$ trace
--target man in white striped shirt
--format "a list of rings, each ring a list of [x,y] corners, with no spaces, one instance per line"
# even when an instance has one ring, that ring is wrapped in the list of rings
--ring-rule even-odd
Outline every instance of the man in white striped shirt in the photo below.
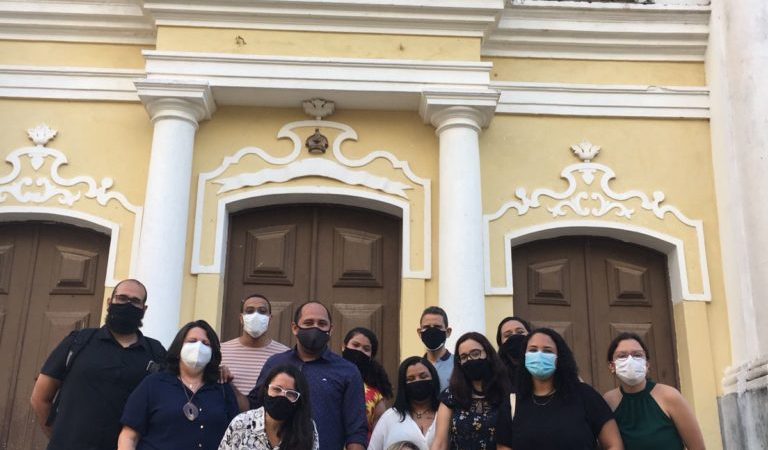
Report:
[[[225,342],[221,345],[222,365],[226,365],[234,378],[232,382],[241,393],[247,395],[255,385],[264,364],[270,356],[287,351],[288,347],[269,338],[267,332],[271,316],[271,305],[268,299],[260,294],[253,294],[244,298],[241,302],[241,309],[240,322],[243,327],[243,332],[238,338]]]

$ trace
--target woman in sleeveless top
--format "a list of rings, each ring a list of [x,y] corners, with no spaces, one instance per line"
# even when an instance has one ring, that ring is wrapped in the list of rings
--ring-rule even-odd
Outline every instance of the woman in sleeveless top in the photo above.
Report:
[[[702,434],[692,410],[679,391],[670,386],[656,383],[646,378],[649,354],[648,349],[639,336],[633,333],[620,333],[610,344],[607,355],[611,372],[618,378],[620,386],[603,395],[614,413],[626,450],[660,449],[671,450],[703,450],[705,446]]]

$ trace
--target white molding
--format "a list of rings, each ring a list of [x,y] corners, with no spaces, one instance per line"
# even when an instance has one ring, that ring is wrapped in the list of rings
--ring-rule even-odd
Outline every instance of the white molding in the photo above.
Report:
[[[484,215],[485,287],[486,295],[513,295],[511,254],[513,242],[517,245],[527,241],[517,238],[540,234],[548,230],[557,229],[568,235],[568,229],[588,228],[598,234],[604,229],[629,231],[621,239],[637,242],[635,235],[644,235],[672,244],[673,248],[661,248],[653,242],[639,243],[662,251],[668,255],[672,301],[711,301],[711,292],[704,236],[703,221],[688,218],[676,207],[664,204],[665,193],[654,190],[652,198],[640,191],[635,190],[619,193],[612,190],[609,184],[616,176],[612,169],[605,165],[589,162],[568,165],[561,173],[561,178],[568,182],[568,187],[560,192],[545,188],[535,189],[529,196],[525,188],[519,187],[515,190],[516,200],[510,200],[493,213]],[[519,217],[535,209],[541,208],[543,200],[553,202],[552,206],[546,208],[554,220],[572,213],[582,218],[605,216],[613,212],[614,217],[628,221],[621,223],[613,221],[583,220],[564,222],[552,222],[520,230],[506,232],[504,252],[505,264],[505,285],[493,286],[491,280],[491,257],[490,224],[504,216],[511,209],[515,209]],[[625,204],[629,200],[639,201],[642,209],[652,213],[658,220],[665,220],[668,214],[684,225],[693,228],[696,238],[702,287],[702,292],[691,293],[688,285],[687,266],[683,241],[674,237],[629,223],[636,210]],[[599,202],[599,207],[588,208],[582,205],[582,201]],[[590,189],[594,181],[599,178],[598,188]],[[581,183],[576,180],[577,173],[581,179]],[[528,240],[538,239],[544,237],[534,237]]]
[[[417,110],[423,91],[443,91],[488,93],[492,64],[488,62],[394,60],[377,59],[297,57],[157,51],[145,51],[147,79],[153,81],[165,81],[209,82],[218,105],[254,105],[272,107],[296,107],[309,97],[320,96],[334,100],[337,109],[362,109]]]
[[[725,395],[736,393],[736,394],[741,395],[748,391],[767,388],[768,386],[768,355],[764,355],[737,366],[733,366],[726,369],[722,381],[723,390]]]
[[[345,140],[357,140],[357,133],[347,124],[323,120],[306,120],[288,123],[279,130],[277,137],[290,139],[295,147],[286,157],[275,157],[262,149],[254,147],[244,147],[231,156],[223,158],[220,165],[211,171],[199,173],[198,178],[194,223],[191,273],[223,273],[223,267],[228,214],[234,212],[232,204],[246,204],[250,207],[297,202],[322,202],[334,196],[338,203],[379,210],[402,217],[403,235],[402,277],[406,278],[431,279],[432,248],[431,243],[431,180],[419,177],[411,169],[409,163],[384,150],[375,150],[359,159],[350,159],[343,154],[341,146]],[[213,263],[207,266],[201,262],[201,248],[205,200],[208,184],[213,182],[230,167],[240,163],[243,158],[251,154],[270,164],[286,166],[282,169],[263,169],[257,172],[240,175],[261,177],[268,170],[274,175],[287,175],[298,166],[303,166],[314,159],[296,161],[302,153],[303,142],[294,129],[307,127],[322,128],[333,128],[341,131],[332,142],[332,155],[340,164],[324,159],[325,163],[308,163],[309,168],[323,169],[315,172],[303,171],[304,176],[322,176],[336,179],[349,186],[356,184],[356,178],[348,178],[349,172],[356,172],[356,176],[364,172],[346,170],[342,165],[353,168],[364,167],[379,159],[386,160],[394,170],[400,170],[407,179],[423,188],[423,269],[418,271],[411,269],[411,210],[408,201],[395,199],[390,196],[357,189],[316,186],[288,187],[259,187],[240,193],[219,198],[216,223],[216,237]],[[370,188],[384,191],[382,187],[396,183],[385,178],[370,176],[367,181]],[[384,181],[385,185],[372,183],[374,179]],[[395,205],[395,210],[381,205]],[[284,181],[273,176],[275,183]],[[219,190],[220,195],[232,189]],[[244,180],[231,180],[238,183]]]
[[[0,222],[39,220],[63,223],[85,227],[110,236],[110,240],[105,281],[105,287],[113,287],[120,281],[115,278],[115,265],[119,240],[120,224],[79,211],[67,209],[43,206],[0,206]],[[139,240],[135,240],[132,252],[134,255]],[[128,276],[132,276],[133,270]]]
[[[708,291],[708,283],[703,294],[691,293],[688,284],[687,265],[685,259],[685,246],[683,240],[644,227],[611,221],[589,220],[571,220],[546,223],[504,233],[504,252],[505,286],[491,287],[490,276],[490,265],[489,230],[487,221],[484,235],[486,243],[485,248],[486,296],[514,296],[513,281],[513,247],[536,240],[565,236],[579,235],[602,236],[630,242],[659,251],[667,255],[671,299],[674,304],[683,301],[711,301],[711,296]],[[700,261],[706,270],[706,260],[703,256]]]
[[[12,65],[0,65],[0,98],[20,98],[74,100],[112,101],[123,102],[139,102],[134,82],[146,76],[144,70],[91,68],[77,67],[51,67]]]
[[[128,201],[124,194],[111,190],[114,180],[110,177],[104,177],[98,183],[93,177],[82,175],[64,179],[58,172],[61,167],[69,164],[68,158],[62,151],[44,146],[58,133],[42,124],[34,128],[27,130],[30,138],[37,144],[33,147],[24,147],[11,151],[4,160],[12,167],[10,172],[0,177],[0,205],[10,197],[22,204],[42,204],[56,198],[61,205],[71,207],[84,198],[95,200],[100,206],[105,207],[113,200],[134,216],[134,230],[132,246],[130,273],[134,272],[136,261],[135,255],[140,235],[143,212],[143,208]],[[30,167],[34,170],[36,176],[22,175],[22,158],[28,158]],[[64,209],[39,206],[35,208],[26,207],[28,211],[56,211],[59,216]],[[110,251],[110,260],[114,263],[117,247]],[[85,217],[82,213],[71,211],[70,217]],[[118,229],[109,228],[114,239],[118,234]],[[92,222],[112,224],[104,219],[99,222],[88,219]],[[39,172],[48,163],[48,172]],[[88,188],[84,193],[77,188]]]
[[[160,0],[144,2],[145,9],[155,17],[157,25],[225,28],[362,33],[483,37],[505,5],[503,0],[473,0],[469,2],[460,0],[257,0],[245,2],[237,0]]]
[[[598,117],[633,117],[705,119],[709,118],[709,89],[705,87],[687,87],[620,85],[571,84],[561,83],[506,82],[491,82],[491,88],[500,91],[500,98],[496,114],[531,114]]]
[[[503,12],[497,27],[483,42],[482,56],[606,60],[677,61],[704,61],[708,40],[710,7],[701,5],[664,5],[598,2],[530,0],[518,0],[512,2]]]
[[[55,41],[155,45],[155,26],[153,21],[144,10],[140,0],[80,0],[76,2],[57,0],[41,0],[9,1],[0,1],[0,39],[32,41]]]
[[[270,183],[284,183],[295,179],[312,176],[317,176],[336,180],[349,185],[356,185],[365,187],[408,199],[405,190],[412,189],[409,185],[371,174],[365,171],[357,171],[351,170],[335,162],[320,158],[313,158],[300,160],[279,169],[264,169],[254,173],[244,173],[213,181],[213,183],[222,185],[216,194],[221,194],[244,188],[261,186]]]
[[[138,96],[144,104],[153,122],[161,118],[173,117],[183,119],[193,123],[196,128],[201,120],[209,120],[216,110],[216,106],[211,89],[208,82],[204,80],[151,80],[147,79],[134,82]]]

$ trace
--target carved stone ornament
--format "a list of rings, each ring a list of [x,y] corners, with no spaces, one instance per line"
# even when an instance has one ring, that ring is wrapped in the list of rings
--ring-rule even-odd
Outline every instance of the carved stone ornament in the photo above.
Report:
[[[319,128],[315,128],[315,133],[309,137],[306,141],[306,146],[310,154],[324,154],[328,148],[329,144],[328,139],[324,135],[319,132]]]
[[[571,148],[575,155],[584,162],[588,163],[592,160],[598,155],[600,151],[600,147],[596,146],[588,141],[585,141],[579,144],[572,145]]]
[[[320,120],[334,113],[335,109],[335,103],[332,101],[319,98],[313,98],[308,100],[303,101],[303,108],[305,113],[317,120]]]
[[[0,203],[6,202],[9,195],[21,203],[44,203],[56,197],[61,205],[71,206],[84,196],[97,201],[103,207],[112,199],[117,200],[125,208],[135,214],[141,209],[131,204],[122,193],[110,191],[114,183],[111,177],[103,177],[99,184],[93,177],[79,176],[72,178],[64,178],[58,173],[61,167],[68,164],[68,158],[60,151],[44,146],[57,135],[57,131],[44,124],[42,124],[27,130],[27,134],[36,146],[15,149],[4,160],[13,167],[9,174],[0,177]],[[29,164],[35,172],[32,176],[21,176],[23,157],[29,158]],[[50,157],[51,161],[47,172],[41,170]],[[87,188],[84,193],[78,189],[69,189],[78,185]]]

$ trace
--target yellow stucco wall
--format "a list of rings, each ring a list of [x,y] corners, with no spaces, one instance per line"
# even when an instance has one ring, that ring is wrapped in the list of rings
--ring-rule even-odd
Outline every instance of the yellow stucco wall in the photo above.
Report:
[[[349,33],[311,32],[206,28],[187,28],[162,26],[158,28],[157,41],[157,49],[165,51],[185,51],[265,55],[357,58],[425,60],[457,60],[478,61],[480,54],[480,38]]]
[[[15,41],[0,40],[0,64],[15,65],[66,67],[122,68],[129,69],[143,69],[145,62],[141,50],[153,48],[149,46],[106,44],[53,42]]]
[[[491,75],[492,81],[509,81],[555,83],[600,84],[678,86],[706,86],[704,63],[697,62],[661,62],[639,61],[596,61],[586,60],[482,57],[483,61],[492,62],[494,66]]]
[[[616,177],[609,185],[615,192],[640,191],[651,197],[654,191],[664,191],[667,205],[673,205],[690,218],[703,221],[712,298],[711,302],[686,301],[675,306],[675,325],[682,390],[692,403],[713,447],[720,445],[715,395],[722,393],[718,381],[730,360],[729,338],[726,303],[721,272],[718,227],[707,121],[677,120],[575,118],[520,116],[497,116],[481,138],[484,214],[494,214],[505,202],[515,199],[516,188],[525,188],[528,195],[536,188],[548,188],[556,192],[564,191],[569,184],[559,177],[565,166],[581,162],[571,153],[570,146],[587,140],[603,148],[594,162],[608,166],[615,171]],[[677,237],[685,242],[689,281],[692,293],[701,292],[703,279],[699,268],[696,235],[692,228],[680,223],[668,213],[663,221],[645,210],[637,202],[631,205],[636,210],[631,220],[616,217],[611,213],[601,217],[590,216],[585,219],[637,225]],[[545,198],[541,207],[532,209],[520,217],[514,208],[490,225],[491,266],[493,284],[503,284],[503,234],[528,227],[560,221],[582,219],[571,211],[564,217],[554,218],[545,208],[556,203]],[[493,335],[498,319],[512,312],[512,297],[495,296],[487,298],[488,332]],[[584,206],[595,207],[598,202],[584,201]]]
[[[92,178],[99,185],[105,177],[113,178],[114,184],[107,192],[121,192],[133,206],[143,206],[152,132],[152,127],[144,107],[138,104],[5,100],[0,103],[0,156],[4,160],[15,149],[35,146],[27,137],[27,130],[43,123],[58,131],[57,136],[45,146],[60,151],[68,158],[68,164],[60,168],[59,175],[66,179],[83,176]],[[66,189],[74,193],[80,192],[82,197],[71,206],[61,205],[59,196],[42,203],[33,202],[21,203],[9,194],[0,207],[52,207],[67,211],[80,212],[118,224],[120,228],[115,268],[115,279],[127,277],[129,272],[136,216],[114,199],[101,206],[96,200],[84,197],[89,187],[85,184],[79,183]],[[53,159],[49,157],[41,168],[35,171],[29,163],[29,158],[23,157],[21,176],[35,180],[41,177],[52,179],[50,172]],[[8,174],[12,166],[6,162],[0,166],[0,178]],[[42,188],[32,186],[23,188],[25,192],[41,192]]]

